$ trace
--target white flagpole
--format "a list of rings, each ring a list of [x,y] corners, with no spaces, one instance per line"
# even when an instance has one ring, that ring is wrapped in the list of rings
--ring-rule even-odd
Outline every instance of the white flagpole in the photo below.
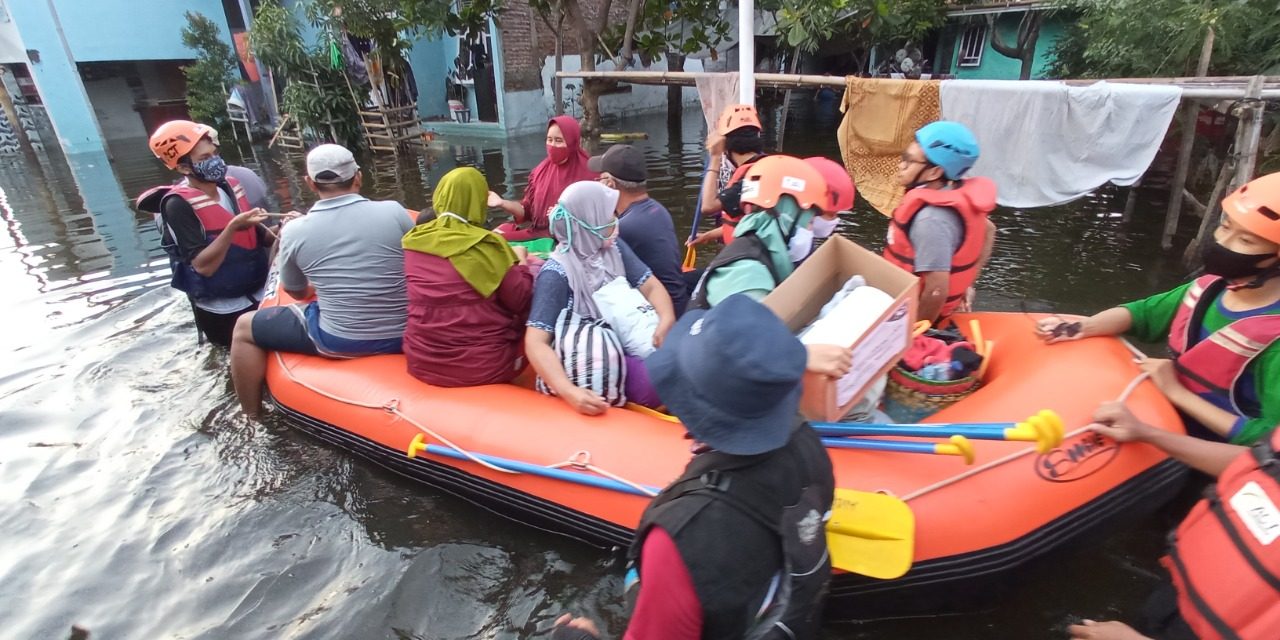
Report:
[[[739,62],[740,104],[755,105],[755,80],[754,76],[755,62],[754,39],[754,0],[738,0],[739,20]]]

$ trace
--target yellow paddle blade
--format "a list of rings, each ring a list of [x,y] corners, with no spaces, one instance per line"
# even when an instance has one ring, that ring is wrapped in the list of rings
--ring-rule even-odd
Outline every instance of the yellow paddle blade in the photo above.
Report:
[[[881,494],[836,488],[831,518],[827,525],[827,539],[833,566],[844,571],[881,579],[892,579],[905,575],[913,561],[915,528],[914,515],[906,503],[895,497]]]
[[[682,265],[682,270],[686,272],[694,270],[696,266],[696,260],[697,256],[694,247],[686,244],[686,250]]]

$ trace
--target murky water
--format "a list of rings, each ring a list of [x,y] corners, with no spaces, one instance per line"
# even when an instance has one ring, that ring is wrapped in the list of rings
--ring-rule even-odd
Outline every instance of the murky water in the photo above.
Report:
[[[224,352],[197,345],[187,302],[167,286],[167,272],[151,222],[127,205],[132,195],[171,178],[138,141],[114,147],[114,163],[103,157],[0,158],[0,292],[5,308],[0,378],[0,636],[15,638],[64,638],[75,623],[101,638],[512,638],[535,636],[565,609],[591,615],[616,636],[624,624],[619,598],[621,570],[609,553],[517,526],[466,503],[398,478],[274,423],[253,426],[235,417]],[[981,284],[984,306],[1088,312],[1170,286],[1184,274],[1157,249],[1158,211],[1140,206],[1134,221],[1122,224],[1123,192],[1117,189],[1063,208],[998,212],[999,246]],[[1157,577],[1155,561],[1174,514],[1165,514],[1090,548],[1064,552],[1030,570],[986,611],[967,615],[829,626],[831,638],[1056,638],[1070,615],[1131,615]],[[458,164],[478,165],[496,187],[519,186],[543,153],[540,137],[505,142],[451,140],[412,157],[365,159],[367,194],[422,208],[436,179]],[[701,163],[698,116],[690,114],[681,130],[669,131],[663,117],[629,121],[620,129],[645,131],[654,194],[688,225]],[[310,204],[300,181],[301,158],[227,145],[270,182],[283,210]],[[793,109],[787,150],[799,154],[836,154],[835,114]],[[886,222],[876,213],[859,210],[840,231],[877,248]]]

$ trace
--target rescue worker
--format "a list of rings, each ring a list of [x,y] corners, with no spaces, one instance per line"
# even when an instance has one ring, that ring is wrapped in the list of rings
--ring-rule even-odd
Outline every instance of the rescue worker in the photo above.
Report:
[[[663,490],[645,510],[628,554],[627,590],[631,613],[625,639],[697,640],[703,638],[813,638],[817,634],[822,603],[831,572],[823,526],[835,493],[831,462],[816,433],[797,416],[806,359],[805,349],[773,313],[746,295],[734,295],[712,309],[691,311],[675,325],[663,346],[646,360],[662,401],[687,427],[694,455],[682,475]],[[552,638],[595,637],[595,627],[588,620],[570,618],[560,620]]]
[[[897,179],[907,192],[892,214],[884,257],[905,270],[920,276],[922,285],[917,319],[930,320],[937,327],[954,312],[966,310],[971,303],[973,285],[993,251],[996,226],[987,218],[995,205],[996,185],[985,177],[965,177],[979,157],[979,147],[973,134],[961,123],[937,120],[916,131],[915,139],[902,154]]]
[[[1086,620],[1068,629],[1075,640],[1210,639],[1272,640],[1280,626],[1280,460],[1276,452],[1280,445],[1280,431],[1274,431],[1252,448],[1213,442],[1167,432],[1137,420],[1121,403],[1109,403],[1098,410],[1092,430],[1124,443],[1146,443],[1193,467],[1217,478],[1172,535],[1169,553],[1162,561],[1173,579],[1156,590],[1147,602],[1138,630],[1118,621],[1100,622]]]
[[[1275,428],[1280,419],[1280,276],[1280,172],[1252,180],[1222,200],[1223,216],[1202,256],[1206,274],[1173,290],[1103,311],[1088,318],[1053,316],[1039,320],[1036,332],[1049,343],[1127,333],[1146,343],[1167,339],[1174,359],[1147,358],[1140,366],[1182,415],[1189,435],[1244,445],[1253,444]]]
[[[714,215],[718,226],[700,234],[686,243],[693,246],[719,240],[727,245],[733,241],[735,228],[742,215],[739,202],[741,181],[747,167],[765,156],[761,122],[754,105],[735,104],[727,106],[716,122],[716,129],[709,133],[706,145],[709,157],[701,188],[701,214]]]
[[[255,310],[263,296],[269,268],[269,247],[275,238],[261,225],[268,217],[263,210],[251,207],[243,187],[237,179],[227,176],[227,164],[218,154],[215,131],[210,126],[177,119],[161,125],[149,139],[150,149],[166,166],[184,176],[185,180],[179,184],[154,187],[137,198],[137,209],[153,214],[161,235],[162,247],[168,256],[172,273],[171,286],[186,293],[191,302],[198,333],[218,346],[229,346],[236,320],[242,314]]]

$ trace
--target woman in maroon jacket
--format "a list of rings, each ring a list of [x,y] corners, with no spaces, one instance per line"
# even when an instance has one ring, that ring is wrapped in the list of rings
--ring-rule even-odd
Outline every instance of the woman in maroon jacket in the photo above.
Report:
[[[481,172],[465,166],[449,172],[440,181],[433,195],[434,219],[421,223],[404,236],[405,268],[409,297],[409,315],[403,343],[410,373],[422,381],[439,386],[456,387],[511,382],[525,366],[522,347],[524,327],[529,310],[533,281],[532,275],[523,265],[524,261],[502,237],[485,229],[487,184]]]

